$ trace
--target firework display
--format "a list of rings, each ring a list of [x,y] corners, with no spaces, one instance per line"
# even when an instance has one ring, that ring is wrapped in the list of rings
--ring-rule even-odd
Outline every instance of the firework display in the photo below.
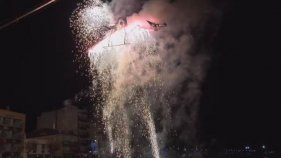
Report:
[[[198,87],[204,75],[199,74],[202,70],[201,66],[208,57],[191,55],[193,40],[192,34],[189,28],[190,23],[196,24],[196,20],[201,19],[195,16],[185,21],[187,14],[194,15],[187,10],[187,13],[179,13],[177,8],[189,5],[183,1],[179,1],[174,3],[167,1],[152,0],[143,5],[143,8],[136,13],[128,11],[131,7],[119,5],[123,2],[112,1],[111,3],[106,3],[96,0],[88,0],[78,5],[78,7],[73,13],[70,19],[72,31],[76,38],[78,50],[87,54],[90,61],[90,73],[92,73],[92,89],[100,92],[99,96],[92,96],[100,100],[93,105],[101,116],[104,127],[103,131],[106,135],[106,140],[99,141],[102,147],[100,155],[103,157],[110,157],[110,156],[127,158],[134,157],[155,157],[153,158],[166,157],[160,151],[168,148],[170,151],[177,150],[175,140],[180,139],[180,141],[192,143],[194,136],[194,120],[196,116],[198,95],[199,93]],[[186,109],[191,109],[189,114],[185,113]],[[173,154],[173,151],[167,154]]]

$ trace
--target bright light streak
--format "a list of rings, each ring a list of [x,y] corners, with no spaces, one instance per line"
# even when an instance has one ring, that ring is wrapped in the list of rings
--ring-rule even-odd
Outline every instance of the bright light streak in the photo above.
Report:
[[[52,0],[48,1],[49,2],[42,4],[44,5],[41,5],[38,7],[22,15],[7,23],[1,26],[0,25],[0,30],[1,30],[17,22],[18,22],[28,16],[42,9],[55,2],[57,2],[57,0]]]

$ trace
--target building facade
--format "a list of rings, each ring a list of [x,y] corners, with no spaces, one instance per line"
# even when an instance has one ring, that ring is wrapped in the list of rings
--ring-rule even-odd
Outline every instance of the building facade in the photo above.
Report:
[[[15,112],[8,110],[4,110],[0,109],[0,157],[2,158],[11,157],[16,158],[23,157],[24,148],[25,130],[25,122],[26,118],[25,114]]]
[[[57,133],[49,136],[45,134],[45,138],[49,137],[55,137],[57,141],[56,145],[57,144],[62,152],[57,151],[57,155],[65,157],[70,157],[74,154],[86,155],[89,151],[89,146],[91,138],[90,135],[90,122],[89,118],[88,111],[80,109],[73,105],[69,104],[65,104],[63,108],[47,112],[43,112],[37,119],[37,131],[40,130],[52,129],[58,132]],[[41,133],[41,137],[43,136]],[[34,137],[36,136],[31,136]]]
[[[36,158],[40,157],[47,158],[51,158],[51,144],[49,140],[45,139],[43,139],[39,137],[40,138],[31,138],[25,139],[25,145],[24,154],[24,158]]]
[[[74,135],[72,135],[61,133],[54,129],[53,130],[47,129],[40,129],[42,130],[38,130],[32,134],[32,137],[26,139],[25,146],[25,157],[23,158],[74,158],[79,157],[79,150],[78,137]]]

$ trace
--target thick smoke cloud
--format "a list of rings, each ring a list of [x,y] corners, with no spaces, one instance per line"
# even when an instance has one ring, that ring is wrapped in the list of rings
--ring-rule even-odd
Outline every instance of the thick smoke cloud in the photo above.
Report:
[[[168,126],[172,123],[173,127],[167,127],[167,128],[176,130],[176,139],[187,144],[191,144],[196,143],[196,126],[197,114],[199,107],[200,87],[204,79],[206,69],[208,65],[209,57],[209,47],[216,32],[218,25],[220,12],[211,5],[210,1],[204,0],[177,0],[172,2],[167,0],[151,0],[144,3],[142,10],[127,18],[128,20],[138,18],[143,19],[154,20],[157,22],[166,22],[168,27],[155,34],[160,50],[160,54],[163,61],[162,69],[159,73],[162,77],[165,88],[166,94],[172,92],[169,101],[170,108],[164,108],[164,110],[172,110],[171,116],[171,120],[162,120],[162,123]],[[165,140],[166,143],[174,140]],[[165,136],[163,139],[170,138]]]

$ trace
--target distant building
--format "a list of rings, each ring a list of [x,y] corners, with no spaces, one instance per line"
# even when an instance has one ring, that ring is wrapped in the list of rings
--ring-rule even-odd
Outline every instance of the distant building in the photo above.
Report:
[[[23,157],[24,144],[25,134],[25,121],[26,117],[25,114],[20,113],[11,111],[9,110],[4,110],[0,109],[0,157],[3,158],[9,158],[11,157],[16,158]]]
[[[37,134],[30,135],[30,138],[36,138],[40,137],[45,139],[48,138],[56,139],[56,143],[60,148],[61,151],[57,151],[55,156],[71,157],[71,155],[87,154],[89,151],[90,139],[91,141],[90,132],[90,121],[88,111],[80,109],[76,106],[72,105],[68,102],[65,102],[65,106],[63,108],[47,112],[43,112],[37,119]],[[51,129],[57,132],[51,134],[47,132],[43,132],[49,129]]]
[[[76,135],[78,131],[78,127],[80,122],[78,124],[78,117],[84,117],[86,116],[82,114],[86,112],[83,110],[81,110],[75,106],[67,103],[65,103],[65,105],[63,108],[47,112],[43,112],[37,119],[37,129],[56,129],[60,131],[68,131],[75,132]],[[87,121],[86,119],[82,121]]]

